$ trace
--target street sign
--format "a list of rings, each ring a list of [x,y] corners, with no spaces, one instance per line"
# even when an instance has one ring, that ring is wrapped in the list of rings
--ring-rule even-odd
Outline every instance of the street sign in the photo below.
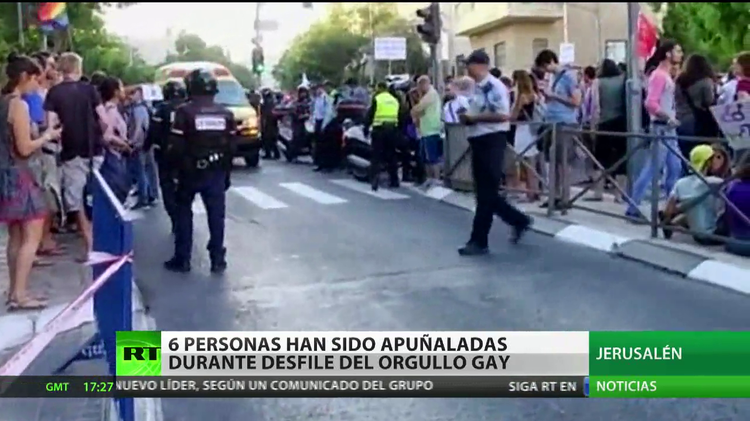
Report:
[[[375,60],[405,60],[407,56],[407,49],[406,38],[402,37],[379,37],[375,39],[375,43],[374,56]]]
[[[561,43],[560,45],[559,60],[560,64],[573,64],[575,61],[575,45],[572,43]]]
[[[279,30],[279,25],[278,21],[272,20],[256,20],[253,28],[257,31],[268,31],[270,32]]]

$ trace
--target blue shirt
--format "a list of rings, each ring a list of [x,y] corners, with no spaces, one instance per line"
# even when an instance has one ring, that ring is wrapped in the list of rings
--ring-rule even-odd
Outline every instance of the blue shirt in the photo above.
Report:
[[[553,94],[564,99],[570,99],[579,88],[574,71],[569,69],[561,69],[560,72],[554,74],[550,85],[550,89]],[[574,124],[578,122],[577,117],[578,111],[577,107],[570,107],[558,101],[553,100],[546,102],[545,121],[552,123],[565,123]]]
[[[40,94],[36,92],[25,94],[22,97],[27,104],[29,109],[30,118],[32,122],[38,125],[42,125],[45,120],[45,115],[43,106],[44,100]]]
[[[314,97],[313,103],[313,116],[315,120],[325,120],[326,116],[328,112],[329,102],[329,98],[327,94],[319,94]]]
[[[722,201],[716,195],[708,194],[712,186],[720,185],[722,181],[720,178],[709,176],[704,177],[709,184],[707,184],[695,175],[691,175],[679,179],[674,186],[673,191],[671,195],[677,199],[680,204],[686,204],[697,200],[701,200],[685,211],[688,223],[690,229],[697,232],[712,234],[715,230],[717,224],[719,205]]]

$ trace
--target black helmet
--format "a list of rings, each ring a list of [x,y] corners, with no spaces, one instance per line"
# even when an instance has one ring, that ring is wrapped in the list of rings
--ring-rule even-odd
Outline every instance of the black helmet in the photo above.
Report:
[[[185,83],[188,96],[213,96],[218,92],[217,81],[210,72],[200,69],[196,69],[189,73],[185,78]]]
[[[168,81],[164,86],[162,92],[163,92],[163,96],[165,100],[170,100],[175,99],[184,98],[185,92],[184,88],[180,82],[174,81]]]

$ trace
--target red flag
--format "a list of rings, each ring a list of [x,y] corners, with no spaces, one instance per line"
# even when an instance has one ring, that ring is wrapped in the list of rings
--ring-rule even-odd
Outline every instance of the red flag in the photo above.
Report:
[[[655,48],[659,37],[658,29],[641,11],[639,13],[637,24],[638,57],[643,58],[647,58],[651,56]]]

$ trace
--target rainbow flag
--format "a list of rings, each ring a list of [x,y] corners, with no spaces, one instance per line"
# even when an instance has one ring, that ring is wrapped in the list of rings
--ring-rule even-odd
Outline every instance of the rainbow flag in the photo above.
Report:
[[[65,2],[55,2],[53,3],[41,3],[38,10],[38,17],[42,30],[48,32],[54,31],[56,29],[65,29],[69,24],[69,20],[67,14]]]

